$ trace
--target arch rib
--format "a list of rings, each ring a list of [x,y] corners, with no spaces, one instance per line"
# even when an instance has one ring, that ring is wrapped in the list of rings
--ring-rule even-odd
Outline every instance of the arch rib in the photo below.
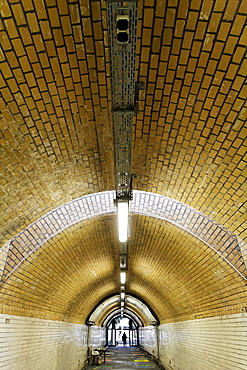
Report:
[[[202,213],[185,204],[170,198],[161,195],[134,190],[133,193],[133,200],[130,204],[130,212],[136,214],[140,214],[161,219],[172,223],[188,232],[201,240],[223,257],[245,280],[247,276],[247,272],[245,262],[242,254],[242,250],[246,249],[246,245],[227,229]],[[104,192],[91,194],[72,201],[61,206],[48,213],[28,226],[16,236],[11,239],[8,243],[7,253],[3,245],[2,250],[5,250],[4,258],[1,262],[3,267],[1,273],[1,281],[5,281],[28,256],[50,239],[67,228],[81,221],[106,214],[116,213],[116,209],[114,203],[115,191],[108,191]]]

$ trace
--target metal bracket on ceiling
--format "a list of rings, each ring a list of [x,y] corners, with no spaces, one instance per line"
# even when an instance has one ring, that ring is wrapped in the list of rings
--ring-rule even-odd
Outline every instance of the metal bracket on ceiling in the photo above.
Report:
[[[130,189],[130,195],[129,193],[130,197],[130,200],[133,200],[133,179],[137,177],[135,174],[131,174]]]
[[[127,253],[121,254],[120,252],[120,270],[127,270],[127,260],[128,258]]]
[[[135,112],[135,108],[133,107],[115,107],[113,110],[114,113],[125,114],[133,114],[134,116]]]

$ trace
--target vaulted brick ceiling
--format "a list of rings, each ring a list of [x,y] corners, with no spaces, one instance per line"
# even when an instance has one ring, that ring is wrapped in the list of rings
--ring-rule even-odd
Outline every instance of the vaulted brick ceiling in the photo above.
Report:
[[[1,175],[1,246],[7,246],[8,241],[41,217],[68,202],[92,193],[114,190],[114,155],[111,110],[111,78],[105,1],[71,0],[2,0],[0,25],[1,149],[0,155]],[[133,125],[132,173],[136,174],[133,189],[161,194],[194,208],[221,225],[238,238],[241,248],[242,258],[246,260],[246,173],[247,126],[246,85],[247,4],[245,0],[138,0],[138,13],[136,81],[145,83],[145,88],[139,95],[139,110]],[[237,273],[238,263],[235,256],[234,269],[217,253],[185,230],[158,219],[132,213],[129,247],[129,280],[127,286],[129,293],[139,297],[149,305],[162,321],[205,316],[243,310],[246,293],[243,277]],[[103,298],[119,292],[119,261],[115,219],[114,214],[83,221],[60,232],[38,248],[2,284],[1,312],[7,312],[53,318],[69,317],[75,321],[84,321],[91,311]],[[235,289],[235,299],[226,298],[230,289]]]

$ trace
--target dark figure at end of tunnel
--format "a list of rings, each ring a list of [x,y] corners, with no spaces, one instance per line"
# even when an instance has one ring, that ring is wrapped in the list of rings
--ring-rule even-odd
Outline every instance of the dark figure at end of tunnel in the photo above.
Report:
[[[125,333],[125,331],[122,336],[122,340],[124,345],[126,345],[126,341],[127,337]]]

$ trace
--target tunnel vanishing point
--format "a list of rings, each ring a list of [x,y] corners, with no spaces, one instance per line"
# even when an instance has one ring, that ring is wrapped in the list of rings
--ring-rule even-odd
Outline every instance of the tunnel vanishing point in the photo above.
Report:
[[[247,370],[247,167],[247,52],[247,4],[246,0],[1,0],[0,9],[0,213],[0,369],[6,370],[82,370],[88,365],[88,349],[117,345],[121,319],[128,320],[128,345],[140,345],[164,370]]]

